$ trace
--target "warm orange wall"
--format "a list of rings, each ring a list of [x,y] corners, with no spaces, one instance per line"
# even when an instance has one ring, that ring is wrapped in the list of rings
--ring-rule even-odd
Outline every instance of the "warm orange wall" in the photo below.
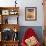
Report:
[[[46,29],[46,0],[43,0],[43,4],[44,10],[44,25]]]
[[[44,42],[45,46],[46,46],[46,0],[43,0],[43,4],[44,12],[44,40],[45,44]]]

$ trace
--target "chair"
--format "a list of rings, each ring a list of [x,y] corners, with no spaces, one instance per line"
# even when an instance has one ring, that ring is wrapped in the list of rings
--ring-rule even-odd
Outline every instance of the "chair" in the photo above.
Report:
[[[36,38],[36,40],[35,41],[37,41],[36,44],[34,44],[34,46],[41,46],[40,42],[39,42],[39,40],[37,39],[37,35],[32,28],[28,28],[25,33],[23,38],[22,38],[21,46],[27,46],[28,45],[28,46],[33,46],[33,43],[32,43],[33,42],[32,39]],[[35,37],[33,38],[33,37]],[[32,41],[32,42],[31,41]]]

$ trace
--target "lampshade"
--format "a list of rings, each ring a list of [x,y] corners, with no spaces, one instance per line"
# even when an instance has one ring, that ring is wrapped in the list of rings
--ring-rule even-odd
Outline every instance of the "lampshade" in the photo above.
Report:
[[[17,32],[17,29],[15,27],[14,32]]]

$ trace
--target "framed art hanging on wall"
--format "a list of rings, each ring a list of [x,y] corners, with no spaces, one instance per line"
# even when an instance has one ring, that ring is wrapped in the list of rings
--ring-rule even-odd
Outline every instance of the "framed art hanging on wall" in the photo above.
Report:
[[[29,21],[33,21],[37,20],[37,8],[35,7],[26,7],[25,10],[25,20]]]

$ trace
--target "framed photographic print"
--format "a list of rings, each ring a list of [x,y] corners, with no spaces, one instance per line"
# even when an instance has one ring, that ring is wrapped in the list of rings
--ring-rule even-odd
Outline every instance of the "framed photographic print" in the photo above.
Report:
[[[37,8],[35,7],[26,7],[25,10],[25,20],[32,21],[38,20],[37,19]]]
[[[9,15],[9,10],[2,10],[2,15]]]

